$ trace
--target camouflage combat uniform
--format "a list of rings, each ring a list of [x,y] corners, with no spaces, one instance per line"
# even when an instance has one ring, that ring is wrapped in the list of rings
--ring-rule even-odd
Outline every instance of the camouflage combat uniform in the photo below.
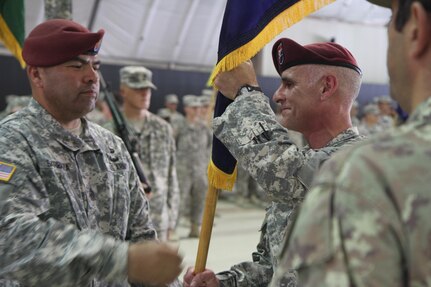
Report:
[[[27,106],[32,98],[31,96],[30,96],[29,96],[8,95],[7,97],[6,95],[6,102],[7,104],[5,109],[0,115],[0,120],[13,113]]]
[[[183,214],[190,214],[191,223],[200,225],[202,216],[205,197],[208,187],[207,169],[211,151],[212,135],[210,130],[204,123],[200,122],[192,124],[185,120],[179,130],[176,138],[177,152],[177,172],[181,195],[181,210]]]
[[[45,10],[45,18],[48,19],[72,19],[72,0],[44,0]]]
[[[14,280],[18,280],[24,286],[129,286],[127,282],[127,263],[128,241],[155,239],[156,235],[149,216],[149,206],[129,157],[121,140],[109,132],[82,118],[83,133],[79,138],[66,130],[43,108],[33,99],[29,106],[3,120],[0,124],[0,169],[3,173],[0,182],[0,286],[21,286]],[[10,165],[17,167],[11,178],[7,180]],[[121,280],[116,283],[109,283],[114,280]]]
[[[183,115],[177,111],[173,112],[170,110],[166,108],[161,108],[157,113],[157,115],[161,117],[165,120],[170,124],[172,128],[174,133],[174,137],[176,137],[177,132],[180,127],[182,126],[185,119]]]
[[[273,286],[283,286],[283,277],[287,269],[294,268],[298,270],[300,286],[392,286],[429,286],[431,281],[430,241],[431,227],[430,221],[431,207],[430,179],[431,175],[431,97],[420,105],[405,124],[344,151],[335,157],[323,167],[313,187],[302,206],[301,211],[288,238],[288,249],[284,253],[274,278]]]
[[[221,286],[267,286],[271,280],[273,273],[273,269],[277,264],[278,258],[286,229],[292,214],[301,202],[310,185],[314,175],[321,163],[342,146],[360,139],[356,130],[351,128],[341,133],[321,149],[313,150],[308,147],[300,149],[289,139],[287,130],[279,124],[268,102],[268,98],[259,92],[243,92],[226,110],[221,117],[214,119],[214,134],[224,143],[234,156],[258,182],[272,202],[266,210],[266,215],[261,230],[261,238],[256,251],[252,254],[253,262],[244,262],[231,267],[230,271],[221,272],[217,276],[221,281]]]
[[[151,215],[153,223],[161,240],[166,240],[168,229],[175,229],[178,215],[179,203],[179,190],[176,169],[175,141],[173,135],[172,129],[167,122],[152,113],[148,113],[148,115],[145,119],[143,125],[131,122],[126,119],[127,123],[137,138],[137,148],[142,164],[144,172],[152,189],[152,193],[150,201]],[[114,129],[111,123],[105,127],[113,131]]]

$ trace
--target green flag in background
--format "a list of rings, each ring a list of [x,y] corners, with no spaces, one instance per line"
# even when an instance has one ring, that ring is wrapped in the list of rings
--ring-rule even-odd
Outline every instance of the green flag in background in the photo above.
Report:
[[[0,39],[3,43],[7,49],[9,49],[12,53],[18,60],[23,68],[25,67],[25,63],[22,57],[21,53],[25,35],[24,12],[24,0],[0,0]]]

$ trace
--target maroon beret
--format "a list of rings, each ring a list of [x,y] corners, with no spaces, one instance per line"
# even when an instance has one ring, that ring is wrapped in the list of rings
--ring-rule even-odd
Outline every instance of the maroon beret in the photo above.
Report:
[[[360,74],[362,73],[353,55],[345,48],[333,42],[311,44],[303,46],[292,40],[287,38],[282,38],[275,43],[272,50],[272,54],[274,65],[279,74],[281,75],[283,71],[293,66],[309,64],[316,64],[336,66],[351,68]]]
[[[93,33],[83,26],[70,20],[60,19],[52,19],[44,22],[35,27],[30,33],[24,42],[22,53],[23,58],[28,65],[44,67],[53,66],[66,62],[82,54],[87,54],[96,55],[99,51],[101,40],[104,34],[104,29],[100,30],[96,33]]]

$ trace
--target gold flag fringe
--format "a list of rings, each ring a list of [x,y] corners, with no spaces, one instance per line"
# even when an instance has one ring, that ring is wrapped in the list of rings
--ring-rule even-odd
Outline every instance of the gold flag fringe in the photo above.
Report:
[[[237,164],[232,174],[225,173],[225,172],[221,170],[214,164],[212,160],[211,160],[208,166],[208,184],[218,189],[231,191],[232,190],[236,180],[237,174]]]
[[[296,3],[275,17],[256,37],[246,44],[238,48],[227,55],[218,62],[211,74],[208,85],[212,86],[214,80],[218,73],[225,71],[228,71],[236,67],[240,64],[250,59],[254,56],[269,42],[276,36],[289,27],[298,22],[306,16],[335,1],[336,0],[303,0]]]
[[[9,28],[6,22],[2,16],[0,16],[0,40],[3,40],[5,47],[11,51],[13,55],[17,58],[22,68],[25,68],[26,65],[22,57],[22,48],[21,46]]]

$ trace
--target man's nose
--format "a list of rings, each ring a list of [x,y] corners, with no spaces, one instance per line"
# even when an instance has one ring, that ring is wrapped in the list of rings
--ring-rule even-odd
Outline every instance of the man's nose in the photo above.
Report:
[[[285,99],[285,95],[282,93],[282,89],[280,86],[275,92],[272,97],[272,101],[278,104],[282,103]]]

